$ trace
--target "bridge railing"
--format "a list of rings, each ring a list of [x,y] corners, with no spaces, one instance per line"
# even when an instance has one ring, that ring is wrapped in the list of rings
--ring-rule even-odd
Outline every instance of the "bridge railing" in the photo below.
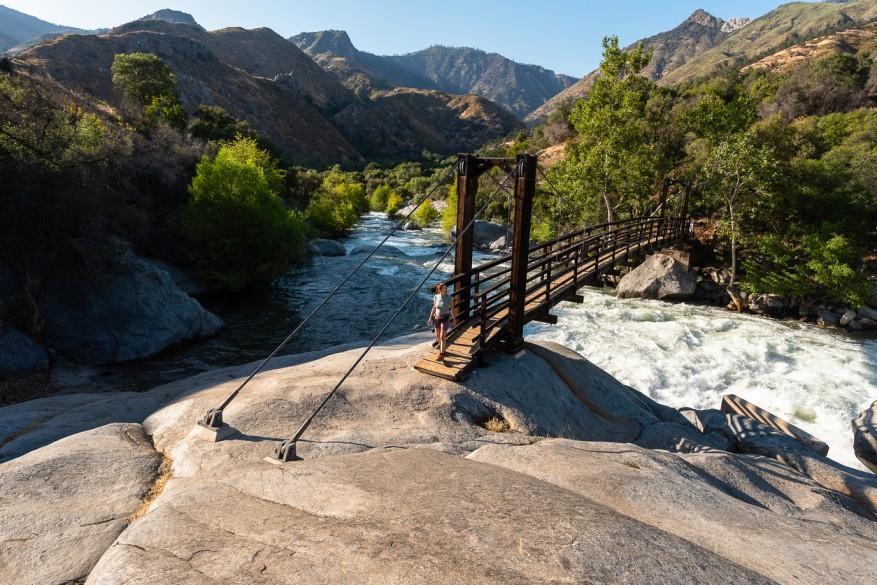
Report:
[[[589,278],[594,279],[601,271],[632,252],[683,238],[686,234],[687,222],[684,218],[651,217],[628,219],[587,227],[564,234],[552,240],[534,245],[529,249],[526,284],[527,306],[534,304],[545,312],[562,299],[557,294],[564,296],[580,288]],[[451,295],[454,313],[461,316],[448,333],[452,337],[463,330],[471,328],[473,321],[479,324],[478,340],[483,345],[495,338],[507,321],[510,296],[511,270],[510,253],[472,268],[468,289],[461,286],[463,275],[458,275],[443,282],[453,291]]]

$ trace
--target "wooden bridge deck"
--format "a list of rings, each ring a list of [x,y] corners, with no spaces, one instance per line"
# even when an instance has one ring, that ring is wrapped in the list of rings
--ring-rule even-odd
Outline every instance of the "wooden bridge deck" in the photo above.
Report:
[[[573,299],[581,286],[596,279],[600,273],[612,267],[615,262],[671,242],[677,239],[674,234],[662,234],[658,233],[635,243],[627,243],[621,248],[608,249],[585,260],[576,271],[567,271],[556,278],[547,279],[527,295],[524,316],[525,322],[542,321],[554,323],[556,319],[549,315],[549,310],[561,301]],[[466,378],[475,365],[480,353],[493,345],[502,332],[502,327],[496,325],[507,319],[509,311],[508,301],[504,306],[486,322],[488,332],[484,341],[480,340],[482,327],[480,315],[476,315],[457,328],[448,339],[445,361],[439,360],[439,349],[433,349],[413,366],[419,371],[445,379],[460,381]]]

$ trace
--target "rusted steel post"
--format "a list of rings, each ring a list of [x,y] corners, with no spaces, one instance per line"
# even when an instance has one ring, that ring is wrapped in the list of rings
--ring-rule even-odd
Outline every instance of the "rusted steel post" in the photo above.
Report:
[[[463,235],[457,243],[455,250],[455,292],[459,291],[453,304],[453,317],[454,323],[458,324],[468,319],[470,314],[472,260],[473,256],[474,228],[470,228]],[[478,161],[476,157],[470,154],[459,155],[457,166],[457,214],[456,228],[458,236],[474,218],[479,174]]]
[[[535,194],[537,165],[535,155],[517,155],[516,168],[514,226],[508,323],[507,328],[506,347],[509,352],[517,352],[523,348],[524,315],[526,303],[527,271],[529,256],[529,247],[532,218],[532,205]]]

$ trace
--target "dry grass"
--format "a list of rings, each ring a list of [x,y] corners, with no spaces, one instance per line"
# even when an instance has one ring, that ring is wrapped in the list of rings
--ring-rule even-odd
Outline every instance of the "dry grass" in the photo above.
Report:
[[[129,523],[134,521],[146,514],[154,501],[160,496],[169,480],[172,476],[172,470],[173,462],[167,455],[163,455],[163,460],[159,468],[155,481],[145,497],[141,505],[129,518]]]
[[[494,416],[489,419],[483,423],[483,427],[487,430],[492,432],[501,433],[507,432],[511,430],[511,426],[508,421],[502,418]]]

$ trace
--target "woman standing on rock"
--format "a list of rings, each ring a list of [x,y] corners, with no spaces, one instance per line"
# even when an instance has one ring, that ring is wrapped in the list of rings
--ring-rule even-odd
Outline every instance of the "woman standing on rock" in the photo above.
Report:
[[[450,316],[451,300],[445,284],[440,284],[435,287],[435,293],[429,318],[426,324],[433,323],[436,340],[438,342],[440,351],[439,356],[440,360],[445,360],[446,342],[446,337],[447,331],[450,321]]]

